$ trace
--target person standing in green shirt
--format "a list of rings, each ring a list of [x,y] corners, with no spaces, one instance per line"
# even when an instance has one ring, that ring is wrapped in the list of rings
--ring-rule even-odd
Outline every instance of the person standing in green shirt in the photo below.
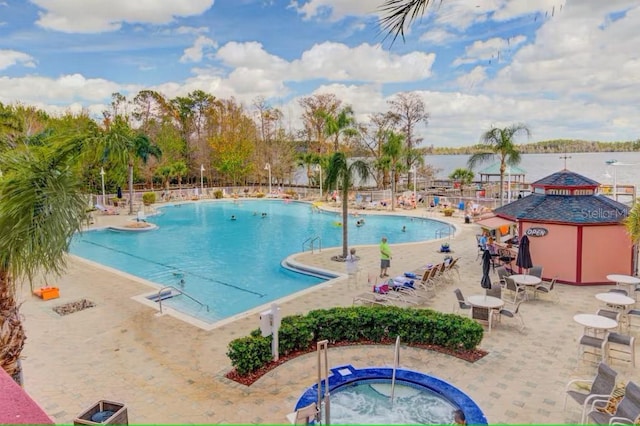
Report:
[[[381,240],[380,246],[381,263],[381,267],[380,278],[388,277],[387,271],[390,266],[390,260],[392,259],[391,255],[391,251],[389,246],[387,242],[387,239],[384,235]]]

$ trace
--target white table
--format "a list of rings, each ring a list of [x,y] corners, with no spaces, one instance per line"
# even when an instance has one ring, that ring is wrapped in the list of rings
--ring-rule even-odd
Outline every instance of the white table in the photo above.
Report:
[[[606,331],[617,327],[618,325],[617,321],[603,316],[592,314],[578,314],[573,317],[574,321],[581,325],[585,327],[585,335],[588,329],[601,330]]]
[[[491,331],[492,323],[492,310],[500,308],[504,306],[504,300],[495,297],[483,295],[472,295],[467,298],[468,303],[472,306],[471,313],[473,319],[488,322],[489,333]]]
[[[528,300],[528,287],[534,287],[540,285],[542,281],[541,278],[531,275],[519,274],[515,274],[508,277],[513,279],[515,283],[521,286],[525,286],[526,293],[525,294]]]
[[[610,292],[605,293],[599,293],[595,295],[597,299],[609,305],[619,306],[625,308],[628,306],[635,304],[635,300],[632,298],[620,293]]]
[[[617,286],[626,285],[629,294],[632,294],[635,290],[636,285],[640,284],[640,278],[632,276],[619,274],[609,274],[606,278],[610,281],[615,282]]]

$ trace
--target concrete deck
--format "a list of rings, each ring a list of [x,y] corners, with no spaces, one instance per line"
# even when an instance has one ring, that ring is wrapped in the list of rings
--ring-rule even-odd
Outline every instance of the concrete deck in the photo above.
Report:
[[[86,408],[102,398],[127,404],[130,423],[285,423],[299,396],[316,378],[316,354],[307,354],[273,370],[249,388],[228,380],[223,376],[232,368],[226,354],[228,342],[258,327],[258,316],[254,314],[207,331],[170,316],[158,316],[155,310],[131,299],[152,289],[142,282],[73,258],[67,273],[51,285],[60,286],[60,299],[45,301],[30,295],[26,285],[22,291],[24,322],[28,337],[23,355],[25,389],[56,423],[69,423]],[[400,366],[430,374],[450,382],[471,396],[484,411],[490,423],[577,423],[580,419],[576,404],[570,401],[567,412],[563,411],[564,387],[571,378],[592,378],[596,365],[578,359],[577,340],[583,329],[571,318],[577,313],[594,313],[600,305],[593,295],[604,290],[606,286],[578,287],[558,285],[560,303],[533,299],[520,307],[527,327],[523,333],[507,317],[484,337],[480,347],[489,352],[488,356],[473,364],[441,354],[412,348],[402,348]],[[303,313],[315,308],[351,305],[353,295],[369,290],[367,274],[377,275],[380,271],[377,246],[358,247],[361,271],[357,280],[337,279],[280,304],[284,315]],[[455,217],[450,220],[461,230],[450,242],[455,256],[460,256],[461,280],[438,289],[438,293],[425,307],[451,313],[455,301],[453,289],[460,287],[465,296],[482,293],[480,286],[481,264],[476,258],[476,234],[480,228]],[[443,255],[437,252],[440,242],[394,245],[391,240],[393,254],[390,275],[416,269],[425,264],[441,262]],[[388,346],[329,348],[330,365],[351,363],[358,367],[391,365],[393,360],[393,348]],[[296,261],[343,272],[346,265],[329,260],[339,249],[324,249],[321,253],[297,255]],[[90,299],[96,307],[60,317],[51,307],[82,298]],[[640,381],[640,372],[624,363],[613,363],[621,381]],[[131,218],[120,216],[98,216],[96,226],[121,223]]]

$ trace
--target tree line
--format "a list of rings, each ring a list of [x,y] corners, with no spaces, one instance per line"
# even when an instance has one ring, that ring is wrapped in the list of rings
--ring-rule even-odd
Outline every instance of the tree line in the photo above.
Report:
[[[593,152],[625,152],[640,151],[640,139],[634,141],[614,142],[608,142],[577,140],[556,139],[518,145],[519,152],[524,154],[547,153],[570,153]],[[425,148],[425,153],[433,155],[472,155],[482,149],[482,144],[462,147],[436,147],[432,146]]]

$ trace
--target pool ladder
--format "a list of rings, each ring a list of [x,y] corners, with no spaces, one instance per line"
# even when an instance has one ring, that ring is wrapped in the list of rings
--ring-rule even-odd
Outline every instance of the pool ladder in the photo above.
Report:
[[[317,371],[318,375],[317,382],[317,422],[326,425],[330,425],[330,402],[329,383],[328,360],[328,340],[317,341]],[[324,423],[322,416],[322,404],[324,401]],[[324,382],[324,389],[323,386],[323,380]]]
[[[396,377],[396,373],[399,366],[400,358],[400,336],[397,336],[394,352],[394,362],[392,374],[391,385],[390,399],[391,405],[393,405],[394,397],[395,385]]]
[[[318,250],[321,251],[321,239],[318,235],[314,237],[310,237],[305,240],[302,244],[302,249],[303,253],[305,250],[305,246],[309,244],[312,254],[314,253],[314,245],[317,240],[318,244]]]
[[[184,291],[173,286],[165,286],[158,291],[158,301],[160,313],[161,314],[163,313],[162,304],[163,297],[161,297],[162,292],[167,290],[168,289],[174,290],[180,294],[181,294],[192,300],[197,303],[201,306],[204,306],[206,309],[208,313],[209,311],[209,307],[208,305],[201,302],[185,292]]]
[[[446,237],[449,237],[450,240],[452,236],[452,229],[451,225],[446,227],[440,228],[435,231],[435,238],[438,239]]]

